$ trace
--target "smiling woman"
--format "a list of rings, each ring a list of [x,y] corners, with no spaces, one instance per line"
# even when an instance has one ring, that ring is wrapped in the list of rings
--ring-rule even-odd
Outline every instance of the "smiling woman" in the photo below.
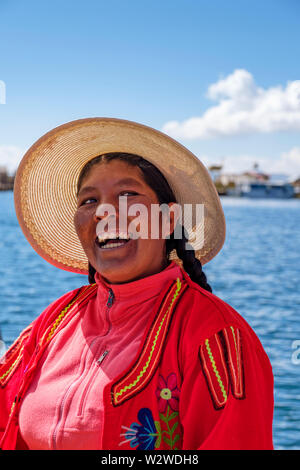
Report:
[[[76,231],[89,261],[89,280],[93,283],[93,276],[96,271],[101,272],[103,277],[110,276],[110,282],[119,283],[137,279],[159,272],[168,265],[168,256],[173,249],[177,250],[178,257],[183,259],[185,269],[198,284],[211,291],[211,287],[207,283],[200,261],[195,258],[193,250],[184,250],[185,237],[183,231],[180,239],[174,239],[174,232],[176,223],[175,214],[171,212],[167,214],[171,218],[155,218],[152,207],[159,204],[171,207],[176,203],[176,199],[167,181],[158,169],[140,156],[117,152],[99,156],[89,161],[83,168],[79,176],[77,192],[78,198],[78,206],[74,219]],[[106,243],[99,244],[99,236],[97,232],[99,225],[99,205],[114,209],[108,216],[113,215],[115,233],[110,230],[104,234],[100,233],[100,241],[106,238]],[[130,209],[137,206],[145,209],[142,220],[139,219],[139,231],[133,230],[132,226],[137,223],[134,210],[130,216]],[[89,225],[86,219],[90,213],[91,237],[92,244],[87,246],[84,235]],[[112,239],[119,240],[121,230],[127,238],[132,233],[138,237],[132,237],[121,243],[114,243]],[[120,203],[120,199],[124,194],[128,194],[125,208]],[[154,232],[159,234],[158,238],[151,236]],[[96,245],[101,250],[91,250]],[[126,213],[121,213],[119,209],[126,209]],[[132,175],[124,179],[123,174]],[[147,232],[145,238],[139,234]],[[157,231],[152,227],[155,223]],[[96,213],[94,205],[98,206]],[[97,234],[96,240],[92,237]],[[117,251],[116,248],[125,248]],[[97,263],[97,254],[100,258]],[[109,265],[111,269],[109,274]]]
[[[128,228],[135,219],[133,215],[129,216],[130,208],[133,204],[141,204],[146,210],[148,216],[144,223],[151,230],[151,205],[159,202],[155,193],[148,184],[144,181],[143,174],[136,165],[128,162],[137,157],[128,155],[122,154],[110,154],[93,160],[84,167],[79,178],[78,189],[78,206],[74,219],[76,231],[89,261],[89,269],[90,277],[92,281],[92,272],[99,272],[108,282],[117,283],[133,281],[159,272],[167,266],[167,258],[164,252],[165,239],[155,239],[132,238],[127,241],[120,242],[120,227],[119,222],[121,218],[126,222],[123,230],[127,237]],[[99,236],[95,237],[101,219],[94,208],[100,205],[110,204],[115,210],[112,216],[116,215],[116,230],[114,234],[110,231],[106,232],[109,237],[106,242],[101,244],[97,241]],[[120,215],[119,204],[119,197],[126,194],[128,213]],[[132,178],[123,179],[124,174],[130,175]],[[119,241],[119,243],[114,243],[114,239]],[[87,191],[86,188],[94,188]]]
[[[43,136],[24,156],[15,178],[15,205],[20,224],[29,242],[42,257],[59,268],[88,275],[89,283],[67,293],[53,302],[26,328],[4,356],[0,364],[1,448],[6,449],[136,449],[140,450],[211,449],[272,449],[273,379],[270,363],[259,340],[251,328],[233,308],[213,294],[202,268],[223,246],[225,230],[224,216],[218,195],[207,171],[200,161],[186,149],[165,135],[139,124],[115,119],[93,118],[65,124]],[[175,207],[187,204],[204,204],[205,222],[192,215],[181,224]],[[152,217],[152,208],[158,205],[165,207],[157,219]],[[148,236],[141,236],[146,225]],[[193,238],[202,234],[201,243]],[[136,218],[136,208],[140,208],[140,216]],[[160,235],[152,238],[153,231]]]

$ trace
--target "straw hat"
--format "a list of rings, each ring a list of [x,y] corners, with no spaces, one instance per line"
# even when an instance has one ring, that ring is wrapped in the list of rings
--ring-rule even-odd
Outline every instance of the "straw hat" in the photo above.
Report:
[[[190,236],[189,240],[195,250],[196,257],[204,264],[210,260],[220,251],[225,239],[225,220],[220,200],[214,184],[206,168],[190,151],[166,135],[149,127],[130,121],[108,118],[88,118],[70,122],[55,128],[40,138],[27,152],[20,163],[15,177],[14,190],[15,207],[18,220],[25,236],[37,253],[47,261],[59,268],[69,271],[84,274],[88,274],[88,262],[73,225],[73,218],[76,208],[76,194],[78,177],[82,168],[89,160],[98,155],[111,152],[123,152],[137,154],[154,164],[163,173],[175,195],[178,204],[204,204],[204,217],[200,221],[196,219],[196,212],[192,210],[192,218],[183,217],[184,225]],[[180,263],[175,250],[171,254],[171,259]]]

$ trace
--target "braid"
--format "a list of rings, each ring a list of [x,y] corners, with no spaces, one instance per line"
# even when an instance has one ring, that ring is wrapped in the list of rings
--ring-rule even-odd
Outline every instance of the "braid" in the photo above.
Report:
[[[212,288],[207,282],[207,278],[204,272],[203,272],[201,263],[195,256],[195,252],[191,245],[189,245],[189,249],[186,249],[186,244],[188,240],[185,234],[185,229],[182,225],[182,237],[179,239],[174,239],[174,233],[170,235],[170,239],[167,239],[167,257],[173,249],[176,249],[177,255],[181,259],[183,263],[183,267],[190,276],[191,280],[195,282],[207,291],[212,292]]]
[[[95,282],[95,276],[94,278],[96,271],[90,263],[88,263],[88,278],[89,284],[94,284]]]

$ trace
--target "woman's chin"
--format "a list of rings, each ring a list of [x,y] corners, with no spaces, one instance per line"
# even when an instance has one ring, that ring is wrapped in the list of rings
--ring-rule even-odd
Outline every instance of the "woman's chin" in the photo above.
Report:
[[[93,259],[88,256],[92,265],[101,276],[110,283],[119,283],[132,282],[160,271],[163,263],[163,241],[153,244],[149,244],[149,240],[133,239],[122,246],[103,248],[99,247],[95,242],[95,247],[93,251]]]
[[[108,282],[113,283],[129,282],[131,278],[135,277],[135,272],[138,271],[137,266],[139,264],[134,261],[138,259],[137,252],[136,240],[131,240],[122,246],[107,248],[96,247],[95,260],[91,262],[94,267]]]
[[[118,266],[103,266],[103,265],[99,267],[98,271],[101,275],[108,283],[113,284],[118,284],[130,282],[136,280],[138,277],[138,269],[134,269],[133,263],[129,266],[125,263],[119,263]]]

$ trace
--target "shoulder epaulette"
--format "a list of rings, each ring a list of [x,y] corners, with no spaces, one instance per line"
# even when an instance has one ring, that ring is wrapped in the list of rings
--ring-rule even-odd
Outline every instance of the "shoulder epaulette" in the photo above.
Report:
[[[235,398],[240,399],[245,398],[245,389],[242,350],[241,333],[239,329],[232,326],[228,326],[217,333],[206,339],[199,349],[199,356],[203,372],[215,409],[220,409],[224,407],[227,401],[230,391]]]

